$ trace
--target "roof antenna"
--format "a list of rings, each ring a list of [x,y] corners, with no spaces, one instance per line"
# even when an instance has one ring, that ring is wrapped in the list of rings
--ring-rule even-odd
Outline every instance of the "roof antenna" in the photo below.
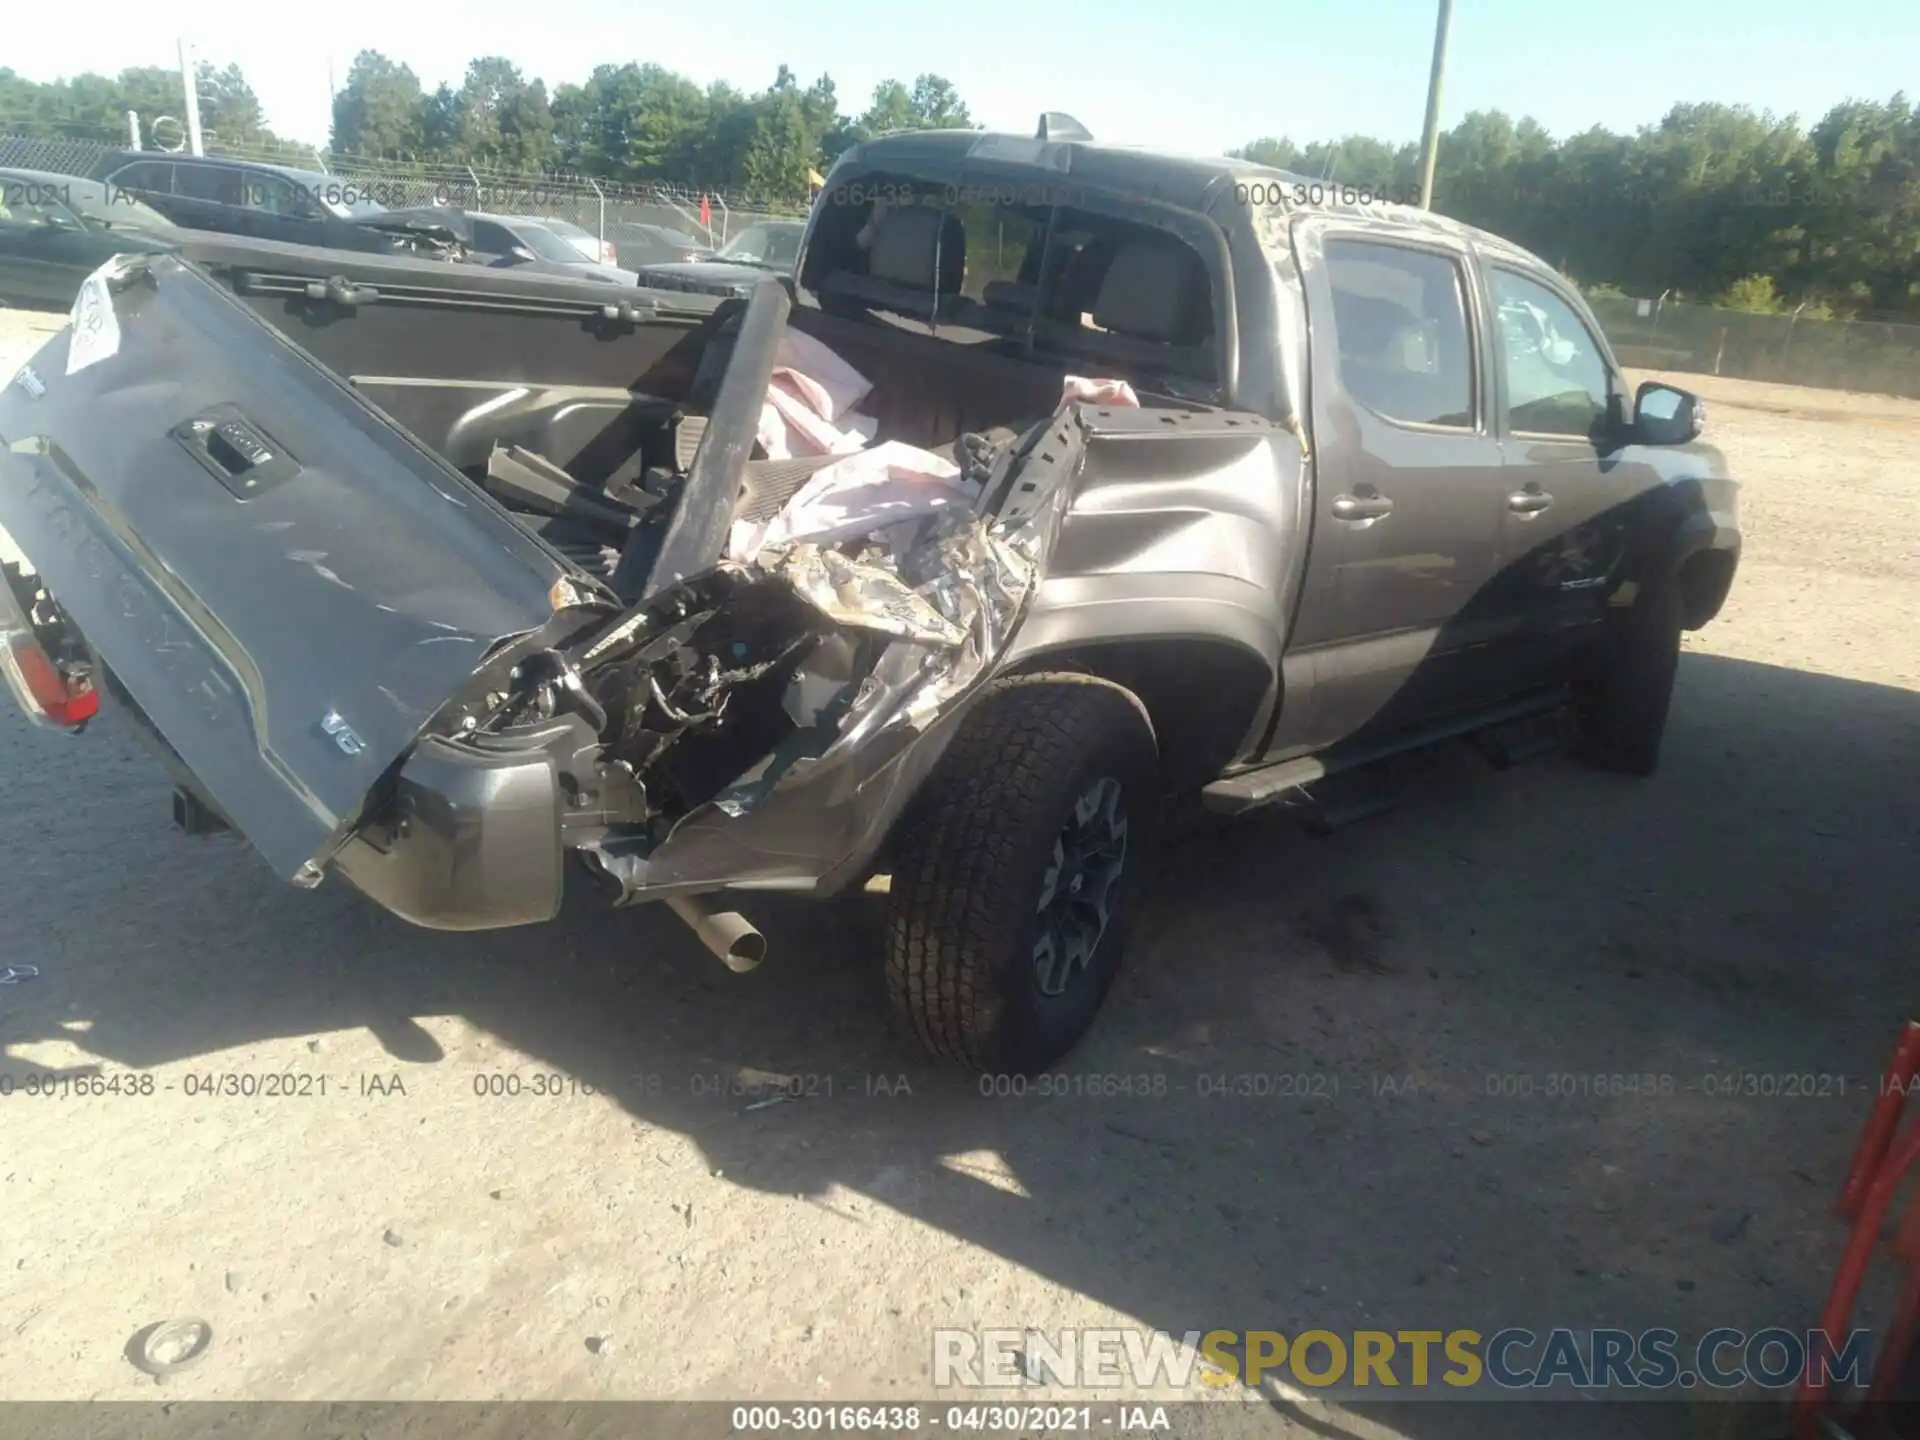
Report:
[[[1090,141],[1094,138],[1089,130],[1072,116],[1065,113],[1048,111],[1041,114],[1035,137],[1041,141]]]

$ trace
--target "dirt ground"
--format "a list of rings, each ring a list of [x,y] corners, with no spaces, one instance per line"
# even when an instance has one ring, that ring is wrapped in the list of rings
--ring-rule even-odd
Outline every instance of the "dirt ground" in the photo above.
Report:
[[[1069,1074],[1164,1076],[1164,1095],[984,1098],[973,1079],[924,1061],[889,1021],[877,973],[879,900],[757,908],[774,954],[755,974],[728,975],[665,913],[604,914],[583,893],[551,927],[464,937],[408,929],[335,883],[305,894],[278,884],[242,845],[176,834],[160,768],[113,722],[76,739],[37,732],[0,705],[0,963],[38,965],[39,977],[0,990],[0,1071],[120,1076],[122,1095],[0,1098],[0,1398],[145,1398],[156,1391],[122,1354],[141,1326],[193,1314],[214,1327],[209,1357],[167,1384],[167,1399],[927,1398],[934,1326],[1233,1328],[1805,1327],[1813,1323],[1842,1238],[1829,1212],[1872,1082],[1913,999],[1920,749],[1920,404],[1679,376],[1709,398],[1709,431],[1743,478],[1747,554],[1724,614],[1687,643],[1662,772],[1645,783],[1592,774],[1556,757],[1497,773],[1464,751],[1433,757],[1401,809],[1318,840],[1264,815],[1213,827],[1174,857],[1125,974]],[[1279,1422],[1287,1434],[1504,1435],[1483,1407],[1428,1405]],[[294,1097],[187,1094],[198,1078],[290,1073],[311,1077]],[[749,1110],[736,1077],[801,1076],[812,1098]],[[1684,1417],[1652,1411],[1593,1433],[1698,1433]],[[1214,1077],[1307,1077],[1239,1087],[1312,1094],[1207,1095]],[[1581,1077],[1614,1075],[1668,1077],[1617,1096]]]

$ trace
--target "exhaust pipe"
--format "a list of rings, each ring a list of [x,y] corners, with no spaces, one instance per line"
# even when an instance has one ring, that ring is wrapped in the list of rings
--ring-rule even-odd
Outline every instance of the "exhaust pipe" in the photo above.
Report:
[[[737,973],[751,971],[764,960],[767,950],[766,938],[758,929],[737,912],[713,910],[700,896],[674,895],[665,902],[693,931],[703,944],[731,970]]]

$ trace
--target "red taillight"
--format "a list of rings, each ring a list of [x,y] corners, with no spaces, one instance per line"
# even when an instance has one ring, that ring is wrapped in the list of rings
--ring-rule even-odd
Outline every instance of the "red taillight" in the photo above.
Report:
[[[616,248],[612,242],[602,240],[601,245],[602,259],[604,263],[610,266],[617,265],[618,256]]]
[[[94,717],[99,711],[99,697],[89,678],[70,679],[62,675],[30,632],[14,631],[7,635],[3,655],[8,679],[29,715],[47,725],[64,728],[77,726]]]

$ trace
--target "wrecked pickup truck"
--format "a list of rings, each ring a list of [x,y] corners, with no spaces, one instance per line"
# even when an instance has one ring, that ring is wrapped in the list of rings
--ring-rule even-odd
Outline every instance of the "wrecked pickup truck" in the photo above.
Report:
[[[1655,768],[1683,629],[1705,625],[1726,598],[1740,549],[1732,486],[1691,394],[1649,383],[1633,397],[1581,297],[1538,259],[1491,236],[1406,208],[1327,200],[1320,186],[1239,161],[1193,161],[1099,146],[1053,116],[1031,137],[952,132],[883,137],[843,155],[812,213],[794,284],[768,278],[746,299],[629,290],[238,240],[110,262],[82,290],[72,321],[0,391],[0,528],[10,540],[0,665],[29,716],[75,729],[106,699],[126,712],[174,772],[176,817],[188,830],[237,829],[284,880],[311,887],[334,874],[407,921],[454,930],[527,924],[557,914],[570,854],[620,903],[669,902],[734,969],[758,963],[766,942],[731,906],[750,891],[831,896],[889,876],[886,976],[893,1000],[930,1048],[984,1069],[1030,1071],[1055,1063],[1085,1032],[1112,981],[1163,817],[1308,802],[1341,772],[1437,740],[1558,724],[1599,765],[1643,775]],[[795,397],[829,391],[800,427],[779,424]]]

